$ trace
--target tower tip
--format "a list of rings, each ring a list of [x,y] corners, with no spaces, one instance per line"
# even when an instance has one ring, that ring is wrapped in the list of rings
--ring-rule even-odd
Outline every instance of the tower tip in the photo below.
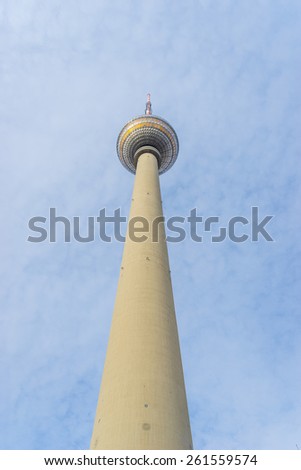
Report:
[[[150,97],[150,93],[147,94],[147,99],[145,113],[147,115],[151,115],[152,113],[152,109]]]

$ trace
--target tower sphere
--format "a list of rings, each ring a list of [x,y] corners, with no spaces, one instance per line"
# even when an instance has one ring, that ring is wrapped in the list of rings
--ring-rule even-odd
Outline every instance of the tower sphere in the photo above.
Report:
[[[159,174],[166,172],[174,163],[177,157],[179,149],[179,145],[177,136],[171,125],[166,121],[160,117],[151,114],[151,107],[146,109],[146,114],[130,120],[123,128],[118,136],[117,145],[117,153],[122,164],[132,173],[136,173],[136,166],[139,155],[139,149],[144,148],[145,150],[155,154],[158,161]]]

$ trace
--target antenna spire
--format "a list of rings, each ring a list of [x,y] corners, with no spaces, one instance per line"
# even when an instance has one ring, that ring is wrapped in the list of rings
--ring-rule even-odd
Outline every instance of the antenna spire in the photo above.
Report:
[[[145,113],[147,115],[152,115],[152,109],[150,97],[150,93],[147,94],[147,99]]]

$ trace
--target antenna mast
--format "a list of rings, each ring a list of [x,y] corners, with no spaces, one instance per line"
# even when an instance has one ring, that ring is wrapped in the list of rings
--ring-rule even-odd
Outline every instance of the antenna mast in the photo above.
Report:
[[[147,115],[152,115],[152,108],[150,98],[150,93],[147,94],[147,99],[145,113]]]

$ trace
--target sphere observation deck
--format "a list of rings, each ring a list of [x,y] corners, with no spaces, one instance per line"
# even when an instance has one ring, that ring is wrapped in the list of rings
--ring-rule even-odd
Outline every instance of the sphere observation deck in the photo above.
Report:
[[[150,99],[148,95],[146,114],[137,117],[131,120],[124,126],[119,135],[117,141],[117,150],[118,156],[122,164],[132,173],[136,173],[136,165],[140,154],[139,150],[145,148],[145,150],[153,148],[158,161],[159,175],[165,172],[175,163],[179,149],[179,145],[176,133],[169,123],[160,117],[151,114],[151,108]]]

